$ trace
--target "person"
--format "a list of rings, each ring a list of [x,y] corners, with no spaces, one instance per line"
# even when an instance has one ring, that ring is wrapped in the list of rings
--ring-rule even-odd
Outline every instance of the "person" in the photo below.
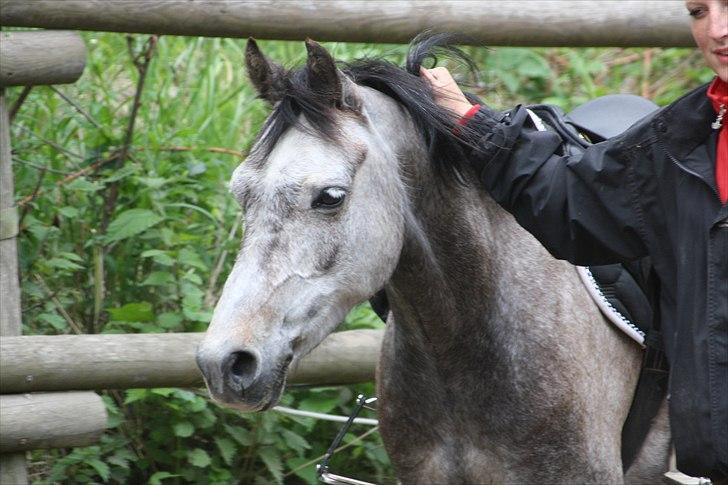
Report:
[[[505,208],[555,256],[579,265],[594,265],[628,261],[649,255],[660,283],[659,307],[664,348],[670,366],[668,391],[670,422],[679,471],[720,481],[728,477],[728,203],[728,18],[728,0],[689,0],[685,2],[692,22],[692,34],[706,61],[716,75],[712,82],[700,87],[634,125],[622,135],[591,146],[581,155],[559,156],[560,138],[552,131],[538,131],[523,105],[501,114],[484,105],[471,105],[446,68],[421,69],[421,75],[430,83],[437,103],[459,117],[459,123],[478,136],[468,144],[476,147],[467,159],[492,197]]]

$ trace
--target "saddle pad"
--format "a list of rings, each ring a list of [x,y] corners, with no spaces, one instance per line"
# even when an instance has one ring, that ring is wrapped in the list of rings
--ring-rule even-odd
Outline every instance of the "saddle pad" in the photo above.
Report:
[[[604,315],[618,328],[641,346],[645,348],[645,337],[652,325],[653,315],[649,301],[644,292],[629,272],[621,264],[587,267],[577,266],[576,270],[590,295]]]

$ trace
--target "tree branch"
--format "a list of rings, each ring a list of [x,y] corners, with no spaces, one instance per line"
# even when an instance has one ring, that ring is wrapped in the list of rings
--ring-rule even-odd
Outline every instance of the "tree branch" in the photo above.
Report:
[[[9,122],[11,123],[32,89],[33,86],[25,86],[17,99],[12,106],[9,113]]]
[[[60,97],[69,104],[79,113],[98,129],[105,133],[103,126],[97,121],[75,101],[66,95],[56,87],[50,84],[49,88],[53,91]]]
[[[95,171],[108,164],[116,160],[118,156],[118,152],[115,152],[109,157],[95,162],[82,169],[68,175],[56,183],[55,186],[58,187],[65,185],[82,176]],[[38,196],[44,192],[42,189],[36,191],[20,200],[17,204],[20,208],[33,200]]]
[[[195,147],[173,146],[164,146],[157,149],[161,151],[178,152],[203,151],[214,153],[226,154],[236,156],[243,159],[246,155],[244,152],[236,150],[220,147]]]
[[[133,62],[139,74],[131,112],[128,120],[126,132],[123,144],[119,151],[119,155],[116,161],[116,168],[121,168],[128,157],[134,133],[135,124],[139,109],[141,105],[141,97],[145,82],[148,69],[157,41],[157,36],[150,36],[145,45],[145,49],[137,55],[134,55],[131,35],[127,37],[127,42]],[[105,201],[100,228],[100,235],[105,233],[118,200],[119,182],[117,181],[112,183],[108,189]],[[140,56],[143,56],[143,60],[140,60]]]

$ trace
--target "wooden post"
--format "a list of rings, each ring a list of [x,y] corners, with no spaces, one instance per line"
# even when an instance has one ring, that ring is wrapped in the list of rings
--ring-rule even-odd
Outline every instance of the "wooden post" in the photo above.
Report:
[[[195,361],[196,350],[204,334],[200,333],[171,333],[167,334],[110,334],[7,337],[0,342],[0,394],[44,391],[145,388],[158,387],[198,387],[204,385]],[[374,330],[351,330],[332,334],[292,369],[288,381],[292,384],[331,385],[373,381],[384,331]]]
[[[9,119],[4,89],[0,86],[0,346],[4,337],[21,335],[20,290],[18,275],[18,268],[16,239],[17,231],[17,213],[14,201],[14,182],[12,170],[9,123]],[[22,485],[28,483],[24,453],[17,453],[8,455],[0,455],[0,484],[12,484]]]
[[[470,0],[409,1],[397,0],[109,0],[0,0],[0,24],[7,26],[201,36],[296,40],[308,37],[320,41],[383,42],[407,42],[424,30],[459,32],[476,45],[549,46],[606,46],[685,47],[694,46],[683,1],[653,0],[628,1],[624,0],[497,0],[474,2]]]
[[[0,346],[4,338],[11,338],[22,333],[17,251],[18,215],[14,199],[14,193],[8,109],[4,91],[5,86],[64,83],[76,81],[84,69],[86,56],[85,47],[79,35],[72,32],[33,32],[0,32]],[[22,485],[28,482],[24,454],[20,451],[30,448],[0,447],[0,452],[13,454],[0,454],[0,484]],[[16,413],[3,409],[1,434],[6,435],[6,426],[13,424],[18,417]],[[3,404],[11,397],[2,396]],[[21,425],[27,425],[28,421],[19,420]]]

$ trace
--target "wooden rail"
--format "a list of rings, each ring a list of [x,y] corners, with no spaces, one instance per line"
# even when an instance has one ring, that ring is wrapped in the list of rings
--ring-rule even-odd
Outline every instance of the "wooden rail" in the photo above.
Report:
[[[13,453],[27,450],[91,445],[97,441],[107,426],[106,408],[100,396],[92,392],[61,392],[59,393],[39,393],[16,395],[0,395],[0,453]]]
[[[200,36],[300,40],[310,37],[320,41],[338,41],[392,43],[407,42],[423,30],[451,31],[464,34],[472,39],[472,43],[484,45],[537,46],[693,46],[686,9],[683,1],[653,0],[500,0],[482,1],[458,0],[199,0],[0,0],[0,24],[7,26]]]
[[[0,393],[22,393],[34,391],[47,391],[168,387],[195,387],[204,385],[195,361],[196,348],[203,337],[203,333],[170,333],[166,334],[116,334],[3,337],[0,341]],[[353,330],[332,334],[293,369],[288,382],[294,384],[329,385],[364,382],[373,380],[383,332],[375,330]]]
[[[21,32],[0,32],[0,86],[20,86],[73,83],[78,79],[84,70],[86,59],[86,49],[80,35],[74,32],[56,31],[25,31]]]

